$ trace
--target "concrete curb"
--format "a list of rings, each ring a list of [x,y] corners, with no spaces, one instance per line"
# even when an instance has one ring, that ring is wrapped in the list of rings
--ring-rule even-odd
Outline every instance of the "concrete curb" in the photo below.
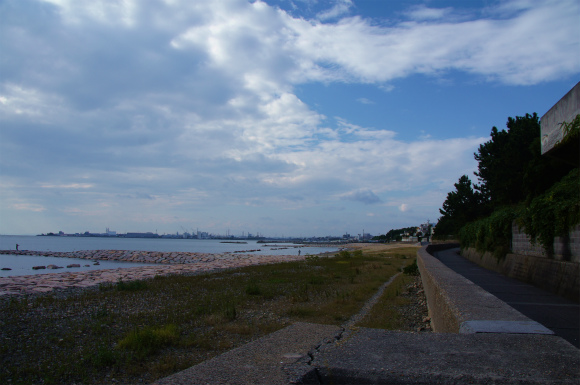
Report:
[[[428,252],[428,246],[420,249],[417,254],[417,262],[420,272],[427,300],[432,325],[434,332],[459,333],[483,333],[554,334],[550,330],[525,316],[483,289],[450,269]]]

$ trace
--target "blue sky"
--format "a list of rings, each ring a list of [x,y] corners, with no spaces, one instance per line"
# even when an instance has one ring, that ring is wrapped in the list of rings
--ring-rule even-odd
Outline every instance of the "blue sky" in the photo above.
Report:
[[[580,3],[576,0],[459,1],[305,0],[258,1],[236,0],[189,1],[8,0],[0,1],[0,234],[34,234],[51,231],[157,231],[162,234],[194,229],[219,234],[261,233],[270,236],[292,236],[379,233],[438,219],[440,206],[460,176],[476,170],[473,154],[488,138],[492,127],[504,128],[508,117],[545,112],[580,80]]]

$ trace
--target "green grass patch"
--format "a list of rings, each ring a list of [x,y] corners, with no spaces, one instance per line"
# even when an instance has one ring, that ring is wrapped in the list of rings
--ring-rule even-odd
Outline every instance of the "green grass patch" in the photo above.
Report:
[[[141,329],[137,329],[133,330],[117,344],[117,348],[125,350],[129,350],[135,353],[139,359],[142,359],[156,353],[162,348],[174,345],[177,343],[180,337],[178,329],[176,325],[171,324],[160,327],[148,327]]]

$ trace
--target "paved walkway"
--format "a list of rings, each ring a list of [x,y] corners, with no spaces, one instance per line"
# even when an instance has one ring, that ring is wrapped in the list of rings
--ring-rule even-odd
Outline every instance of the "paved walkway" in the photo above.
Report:
[[[447,266],[514,308],[526,316],[552,330],[557,335],[563,338],[580,349],[580,305],[574,302],[533,286],[486,269],[464,258],[458,254],[459,249],[450,249],[434,253],[434,256]]]

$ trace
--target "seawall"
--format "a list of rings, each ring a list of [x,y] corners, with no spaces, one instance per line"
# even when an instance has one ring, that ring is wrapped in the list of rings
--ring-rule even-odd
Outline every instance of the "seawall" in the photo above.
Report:
[[[106,260],[128,262],[153,263],[166,264],[186,264],[212,261],[219,258],[223,258],[223,254],[215,254],[192,252],[163,252],[141,251],[113,250],[85,250],[69,252],[40,251],[22,250],[18,251],[10,250],[0,250],[0,254],[26,255],[37,256],[77,258],[91,260]],[[225,255],[231,255],[240,258],[249,258],[248,254],[243,254],[225,253]]]
[[[504,332],[518,333],[537,330],[538,332],[550,334],[548,330],[541,325],[531,320],[477,285],[453,271],[432,255],[449,248],[456,248],[458,244],[449,244],[423,247],[417,252],[417,261],[427,300],[433,331],[438,332],[467,334],[500,330]]]

